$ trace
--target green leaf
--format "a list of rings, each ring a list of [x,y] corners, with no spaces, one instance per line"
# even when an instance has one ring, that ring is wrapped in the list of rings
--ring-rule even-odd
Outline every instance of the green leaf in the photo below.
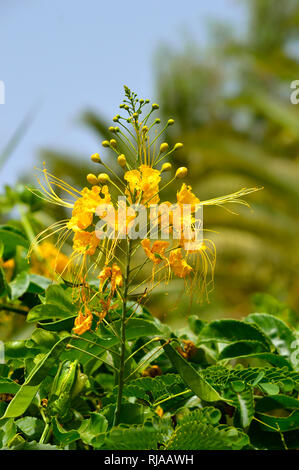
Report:
[[[258,401],[256,405],[256,412],[265,412],[277,409],[299,410],[299,401],[295,398],[285,395],[274,395],[270,396],[267,396]]]
[[[28,290],[28,292],[35,294],[41,294],[51,285],[53,281],[49,279],[39,275],[35,274],[29,274],[30,284]]]
[[[30,357],[35,357],[40,351],[39,349],[35,348],[30,348],[26,345],[26,341],[25,340],[21,340],[19,341],[9,341],[5,343],[5,360],[13,359],[17,358],[20,359],[24,359]]]
[[[52,420],[53,428],[53,432],[54,436],[60,447],[62,446],[62,447],[67,445],[79,439],[80,439],[80,435],[78,431],[76,430],[72,430],[66,431],[60,424],[55,417]]]
[[[295,410],[287,417],[282,417],[270,416],[266,414],[262,413],[257,413],[258,419],[266,424],[264,425],[260,424],[261,428],[266,431],[271,432],[277,432],[281,431],[282,432],[293,431],[299,429],[299,410]]]
[[[274,395],[278,394],[280,389],[278,385],[274,383],[270,383],[262,382],[264,383],[260,383],[259,386],[262,391],[268,395]]]
[[[3,243],[4,249],[3,257],[6,259],[14,254],[15,250],[18,245],[22,246],[29,249],[29,243],[28,241],[19,230],[12,226],[6,225],[2,225],[0,228],[0,241]]]
[[[84,443],[92,446],[95,448],[100,448],[104,442],[105,438],[105,434],[108,427],[108,422],[106,418],[101,414],[94,412],[92,412],[89,419],[82,422],[81,426],[78,430],[80,437]]]
[[[163,346],[165,351],[165,352],[176,369],[188,387],[201,399],[208,402],[218,401],[223,399],[213,387],[207,382],[205,380],[200,373],[195,370],[170,344],[168,344]]]
[[[0,448],[6,448],[9,442],[13,439],[16,434],[17,429],[13,419],[7,419],[9,420],[4,420],[1,422],[0,420]]]
[[[250,340],[259,342],[263,344],[268,351],[270,343],[266,335],[259,329],[254,325],[250,325],[246,323],[236,320],[225,319],[223,320],[217,320],[210,323],[201,331],[199,338],[199,343],[203,340],[207,341],[226,342],[233,342],[246,341]]]
[[[135,427],[124,428],[118,427],[111,430],[105,442],[105,449],[114,450],[156,450],[158,442],[161,441],[161,434],[158,430],[153,427],[143,426],[133,426]]]
[[[246,389],[242,391],[238,392],[236,392],[236,398],[239,414],[239,418],[241,426],[244,428],[248,427],[250,424],[254,415],[254,405],[253,392],[252,388],[248,387],[246,387]]]
[[[166,450],[240,450],[250,442],[247,435],[233,427],[218,424],[221,414],[217,409],[214,413],[215,408],[207,407],[208,408],[198,409],[184,416],[178,423],[170,438],[166,444]]]
[[[66,343],[69,341],[69,337],[65,337],[56,343],[53,347],[35,366],[26,379],[24,383],[18,391],[14,398],[9,404],[2,418],[16,417],[22,415],[27,409],[38,390],[43,380],[48,374],[50,370],[56,362],[58,358],[65,348]]]
[[[292,369],[291,365],[289,361],[283,357],[277,354],[270,353],[268,352],[254,353],[246,355],[241,355],[233,357],[230,357],[230,347],[229,345],[227,348],[223,349],[219,357],[219,359],[231,359],[235,358],[246,359],[259,359],[267,362],[279,368],[287,367],[288,369]],[[227,354],[229,357],[225,357]],[[222,352],[227,351],[224,353]]]
[[[220,353],[217,360],[225,359],[229,359],[238,357],[243,356],[247,356],[250,354],[258,353],[266,351],[264,344],[259,341],[251,340],[239,340],[241,341],[234,342],[224,348]]]
[[[44,428],[44,424],[43,421],[35,417],[30,416],[26,416],[26,417],[16,420],[15,423],[20,431],[30,440],[36,440],[40,438],[42,434]]]
[[[292,363],[295,368],[297,364],[297,360],[292,358],[292,354],[294,351],[294,344],[296,344],[297,338],[295,332],[290,329],[283,321],[271,315],[267,314],[262,314],[257,313],[249,315],[245,320],[256,325],[267,335],[271,342],[275,347],[278,352],[284,357],[288,359]]]
[[[10,289],[10,294],[11,300],[15,300],[22,296],[27,290],[29,286],[30,282],[30,278],[27,272],[23,271],[24,272],[19,273],[15,278],[9,285]]]
[[[34,323],[46,320],[55,319],[53,320],[61,319],[65,319],[70,317],[70,312],[66,309],[60,305],[47,303],[45,304],[41,304],[36,306],[30,310],[27,316],[27,323]]]
[[[4,393],[13,394],[17,393],[20,387],[21,386],[12,380],[13,379],[8,378],[4,378],[0,377],[0,394]]]

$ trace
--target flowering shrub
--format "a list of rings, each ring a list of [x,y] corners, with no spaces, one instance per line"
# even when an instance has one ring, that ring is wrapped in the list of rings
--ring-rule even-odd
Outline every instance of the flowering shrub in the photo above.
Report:
[[[97,152],[91,158],[95,165],[104,166],[105,172],[87,174],[88,187],[78,190],[43,169],[38,177],[40,188],[25,191],[22,202],[32,209],[40,198],[71,210],[70,217],[45,228],[35,237],[30,218],[22,212],[21,225],[1,226],[0,310],[22,314],[29,325],[34,325],[30,339],[6,342],[4,362],[0,367],[0,440],[5,449],[46,449],[53,446],[66,449],[201,449],[296,448],[299,419],[296,393],[299,377],[291,344],[297,344],[295,332],[277,317],[267,314],[252,314],[243,321],[221,320],[207,323],[194,316],[188,318],[189,326],[182,331],[173,331],[150,314],[145,305],[153,289],[175,277],[182,280],[193,301],[206,301],[212,287],[216,258],[216,245],[207,237],[203,222],[203,208],[208,205],[249,204],[242,198],[260,188],[242,189],[232,194],[204,201],[194,194],[187,180],[188,170],[183,166],[172,173],[171,154],[183,147],[180,142],[171,147],[160,139],[166,128],[175,123],[171,118],[159,132],[160,120],[152,115],[160,107],[154,103],[146,113],[150,100],[141,100],[125,86],[125,98],[120,107],[126,116],[117,115],[112,119],[118,126],[109,128],[114,137],[101,143],[113,152],[122,174],[113,170]],[[164,200],[163,189],[178,183],[175,204]],[[71,241],[71,253],[62,252],[67,241]],[[23,263],[28,249],[31,264]],[[271,410],[284,410],[275,416]]]

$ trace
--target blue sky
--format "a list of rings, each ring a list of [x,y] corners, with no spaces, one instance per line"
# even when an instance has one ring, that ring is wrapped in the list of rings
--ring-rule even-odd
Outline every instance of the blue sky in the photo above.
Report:
[[[0,106],[0,153],[24,117],[33,107],[38,109],[34,122],[0,172],[0,188],[4,184],[11,184],[26,172],[31,173],[40,148],[48,148],[63,150],[88,157],[98,149],[98,143],[94,135],[79,124],[78,119],[81,111],[90,108],[109,118],[116,114],[118,106],[122,99],[122,87],[125,83],[141,95],[155,101],[154,70],[153,57],[161,44],[169,44],[180,49],[185,35],[193,36],[201,45],[206,41],[206,27],[210,20],[220,20],[229,21],[239,28],[244,16],[240,3],[235,0],[214,0],[209,2],[194,0],[152,0],[147,3],[134,0],[114,0],[109,1],[95,0],[76,1],[72,0],[11,0],[0,4],[0,78],[6,85],[6,103]]]

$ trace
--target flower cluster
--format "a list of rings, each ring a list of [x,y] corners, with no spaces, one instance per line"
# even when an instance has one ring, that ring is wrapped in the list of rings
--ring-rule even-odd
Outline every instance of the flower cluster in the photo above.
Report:
[[[92,154],[91,159],[96,165],[102,166],[104,170],[97,175],[91,172],[87,176],[88,187],[78,190],[48,173],[47,169],[42,169],[43,179],[40,183],[44,192],[44,199],[72,210],[71,217],[50,227],[38,237],[38,242],[42,242],[54,232],[59,233],[58,250],[72,233],[72,254],[64,270],[60,270],[62,277],[67,269],[76,276],[76,280],[84,285],[88,273],[94,273],[99,280],[98,294],[102,308],[103,319],[111,307],[111,300],[116,297],[123,303],[136,288],[132,283],[137,274],[142,276],[143,268],[148,264],[152,264],[152,273],[149,279],[145,276],[138,286],[143,285],[147,293],[162,279],[168,280],[172,276],[185,280],[186,286],[206,297],[212,287],[216,256],[216,250],[213,242],[203,237],[198,241],[196,237],[196,209],[208,205],[221,205],[229,203],[249,204],[241,198],[259,188],[243,189],[232,194],[202,202],[192,191],[192,187],[184,181],[177,190],[175,206],[179,211],[179,221],[169,209],[173,207],[172,203],[163,199],[164,190],[167,186],[187,177],[188,172],[186,167],[178,168],[170,178],[166,176],[172,172],[171,155],[183,147],[180,142],[170,147],[167,142],[161,142],[161,137],[168,127],[174,125],[174,120],[170,118],[160,131],[161,122],[159,118],[153,119],[153,113],[160,107],[155,103],[149,106],[149,100],[138,99],[135,93],[125,87],[125,98],[120,107],[126,116],[117,115],[112,119],[117,125],[108,128],[113,135],[111,139],[102,141],[102,146],[111,150],[115,155],[120,170],[116,173],[99,153]],[[141,206],[150,213],[155,207],[155,218],[151,220],[151,229],[146,221],[142,231],[145,236],[136,240],[130,239],[129,230],[139,225],[138,212]],[[86,303],[82,308],[75,322],[75,332],[81,334],[91,328],[93,316]],[[107,208],[110,204],[119,210],[123,204],[124,215],[117,218],[109,219]],[[97,235],[97,225],[99,220],[105,221],[108,236],[103,238]],[[152,240],[150,235],[153,225],[156,229],[156,239]],[[66,193],[71,199],[62,198],[61,192]],[[168,218],[167,231],[163,221]],[[189,246],[186,240],[196,242]],[[189,211],[182,210],[187,204]],[[157,210],[157,204],[162,203]],[[189,226],[189,232],[184,229]],[[109,232],[112,225],[114,230]]]

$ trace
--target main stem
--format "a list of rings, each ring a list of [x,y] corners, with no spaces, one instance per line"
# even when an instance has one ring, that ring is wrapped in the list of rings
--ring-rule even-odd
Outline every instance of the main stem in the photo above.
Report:
[[[124,382],[125,357],[126,349],[126,321],[127,305],[127,301],[129,282],[130,269],[131,249],[131,243],[130,239],[127,239],[127,251],[126,270],[124,278],[123,293],[122,311],[121,322],[121,328],[120,337],[121,341],[120,360],[119,364],[118,385],[118,390],[116,406],[113,425],[117,426],[119,423]]]

